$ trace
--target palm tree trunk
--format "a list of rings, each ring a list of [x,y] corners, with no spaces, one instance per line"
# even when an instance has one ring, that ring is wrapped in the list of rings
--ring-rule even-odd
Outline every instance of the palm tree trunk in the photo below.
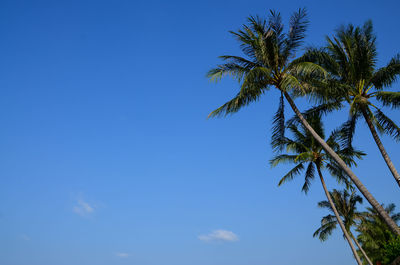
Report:
[[[367,261],[369,265],[373,265],[372,261],[371,261],[367,255],[364,250],[359,243],[352,233],[350,231],[350,235],[355,243],[356,243],[357,246],[362,253],[364,257]]]
[[[365,110],[362,110],[363,115],[366,121],[374,139],[382,155],[382,156],[391,172],[397,183],[400,187],[400,176],[392,162],[383,145],[372,122],[370,118],[367,114]]]
[[[342,230],[344,235],[348,242],[355,258],[358,264],[358,265],[362,265],[361,259],[360,258],[358,254],[350,236],[346,229],[340,216],[332,199],[326,186],[324,179],[320,170],[319,166],[317,164],[317,170],[326,196],[329,202],[338,222]]]
[[[294,102],[286,91],[283,91],[285,97],[295,113],[305,127],[320,144],[323,148],[335,161],[345,172],[350,178],[371,205],[378,213],[387,224],[391,230],[395,235],[400,235],[400,229],[384,209],[370,193],[358,178],[346,164],[334,151],[314,130],[308,123],[301,113],[298,109]]]

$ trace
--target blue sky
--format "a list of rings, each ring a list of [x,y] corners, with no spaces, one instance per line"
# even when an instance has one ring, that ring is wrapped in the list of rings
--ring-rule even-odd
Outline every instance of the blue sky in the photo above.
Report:
[[[210,83],[204,73],[219,62],[217,56],[224,54],[239,54],[237,44],[227,31],[239,29],[248,15],[265,15],[270,8],[281,11],[286,23],[290,14],[300,7],[308,7],[310,23],[306,45],[319,45],[339,24],[351,22],[358,25],[371,17],[378,35],[379,65],[384,65],[399,49],[399,1],[336,1],[332,2],[300,1],[197,1],[1,1],[0,6],[0,92],[0,161],[0,265],[97,265],[116,264],[166,265],[319,264],[352,264],[351,252],[339,232],[335,232],[329,241],[322,243],[311,237],[325,212],[317,208],[316,203],[325,197],[317,180],[306,197],[300,191],[301,179],[277,188],[278,179],[289,169],[284,167],[270,168],[267,161],[273,156],[269,144],[271,118],[276,109],[277,94],[273,92],[257,103],[228,118],[207,120],[208,113],[235,94],[238,84],[228,79],[218,84]],[[394,202],[400,205],[399,192],[365,126],[360,125],[356,140],[357,146],[369,154],[355,171],[379,202]],[[400,167],[398,144],[387,137],[382,138],[396,166]],[[345,112],[330,117],[328,128],[332,128],[347,117]],[[399,112],[392,112],[393,120],[400,122]],[[327,175],[329,187],[337,187]]]

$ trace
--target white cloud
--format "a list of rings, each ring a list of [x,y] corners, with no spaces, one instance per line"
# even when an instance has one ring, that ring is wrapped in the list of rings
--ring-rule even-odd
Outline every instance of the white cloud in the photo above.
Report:
[[[198,236],[198,239],[202,241],[223,241],[232,242],[237,241],[239,240],[238,236],[231,231],[223,230],[215,230],[208,234]]]
[[[126,258],[130,256],[130,254],[128,253],[116,252],[118,253],[115,253],[116,256],[122,258]]]
[[[88,216],[94,213],[94,207],[90,205],[90,204],[86,202],[82,199],[78,199],[77,201],[77,205],[74,206],[72,211],[81,216]]]

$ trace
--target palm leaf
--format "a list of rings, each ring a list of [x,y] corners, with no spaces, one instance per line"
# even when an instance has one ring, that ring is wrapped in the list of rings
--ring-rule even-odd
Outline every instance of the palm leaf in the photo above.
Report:
[[[380,89],[389,86],[394,83],[397,79],[397,78],[400,73],[400,54],[395,55],[386,66],[379,69],[373,76],[371,81],[375,88]]]
[[[376,93],[376,99],[382,102],[383,106],[388,106],[392,108],[396,108],[400,107],[400,92],[399,92],[380,91]]]
[[[215,68],[209,70],[206,76],[212,81],[218,82],[219,81],[224,77],[228,75],[229,75],[236,79],[240,81],[243,77],[250,69],[247,68],[239,64],[235,63],[228,63],[220,65],[219,65]]]
[[[355,115],[350,115],[349,119],[344,123],[341,125],[338,132],[340,136],[339,139],[340,143],[346,148],[350,148],[352,145],[353,140],[356,127],[356,123],[359,117],[360,117],[358,113],[353,114]]]
[[[284,44],[284,48],[283,53],[284,57],[288,59],[289,58],[293,56],[296,50],[302,43],[305,36],[305,33],[309,22],[307,18],[307,13],[305,8],[301,9],[299,9],[298,12],[294,13],[291,17],[290,19],[289,30],[288,36]]]
[[[285,125],[284,104],[284,97],[283,93],[281,93],[278,110],[276,112],[273,118],[272,125],[273,123],[272,132],[272,137],[271,144],[274,150],[279,150],[279,151],[283,150],[284,146],[282,142],[284,138],[285,130]]]
[[[277,166],[278,164],[285,163],[294,163],[295,160],[297,156],[295,155],[281,154],[276,156],[272,159],[270,161],[270,165],[273,167]]]
[[[315,177],[315,167],[313,162],[310,162],[308,166],[306,171],[305,176],[304,185],[303,183],[302,191],[306,193],[307,194],[309,190],[311,183],[311,182]]]
[[[400,128],[396,125],[397,124],[393,121],[383,113],[380,109],[376,109],[375,114],[376,119],[378,124],[382,127],[384,132],[392,137],[396,140],[400,140]]]
[[[242,107],[246,106],[252,102],[259,100],[262,94],[268,89],[268,85],[270,76],[270,71],[266,68],[260,67],[256,67],[247,72],[244,79],[240,92],[234,98],[223,105],[217,109],[210,113],[208,117],[212,117],[226,115],[230,114],[235,113],[241,109]]]
[[[337,224],[337,222],[336,217],[332,215],[328,215],[328,216],[323,217],[321,221],[321,226],[314,232],[313,237],[319,237],[320,240],[325,242],[335,229]]]
[[[280,186],[288,181],[289,181],[293,180],[295,176],[299,175],[304,168],[303,163],[300,163],[297,165],[292,169],[279,181],[278,186]]]
[[[322,116],[339,109],[342,107],[342,103],[339,101],[332,101],[330,102],[324,103],[317,106],[313,107],[302,113],[303,117],[307,119],[315,115],[320,115]],[[301,123],[301,122],[297,115],[296,115],[287,121],[287,126],[291,126],[292,125],[296,126]]]

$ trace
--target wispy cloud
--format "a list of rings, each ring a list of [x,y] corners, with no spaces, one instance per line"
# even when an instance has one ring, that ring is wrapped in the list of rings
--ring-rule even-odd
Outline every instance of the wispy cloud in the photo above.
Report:
[[[130,254],[128,253],[119,252],[115,253],[116,256],[120,258],[126,258],[130,256]]]
[[[22,234],[18,237],[21,239],[25,241],[30,241],[31,239],[28,235],[24,234]]]
[[[204,241],[222,241],[231,242],[238,241],[239,239],[237,235],[231,231],[223,230],[215,230],[211,232],[211,233],[203,235],[199,235],[198,238],[199,240]]]
[[[81,216],[88,216],[94,213],[95,208],[87,202],[82,199],[78,199],[75,206],[73,208],[73,212]]]

